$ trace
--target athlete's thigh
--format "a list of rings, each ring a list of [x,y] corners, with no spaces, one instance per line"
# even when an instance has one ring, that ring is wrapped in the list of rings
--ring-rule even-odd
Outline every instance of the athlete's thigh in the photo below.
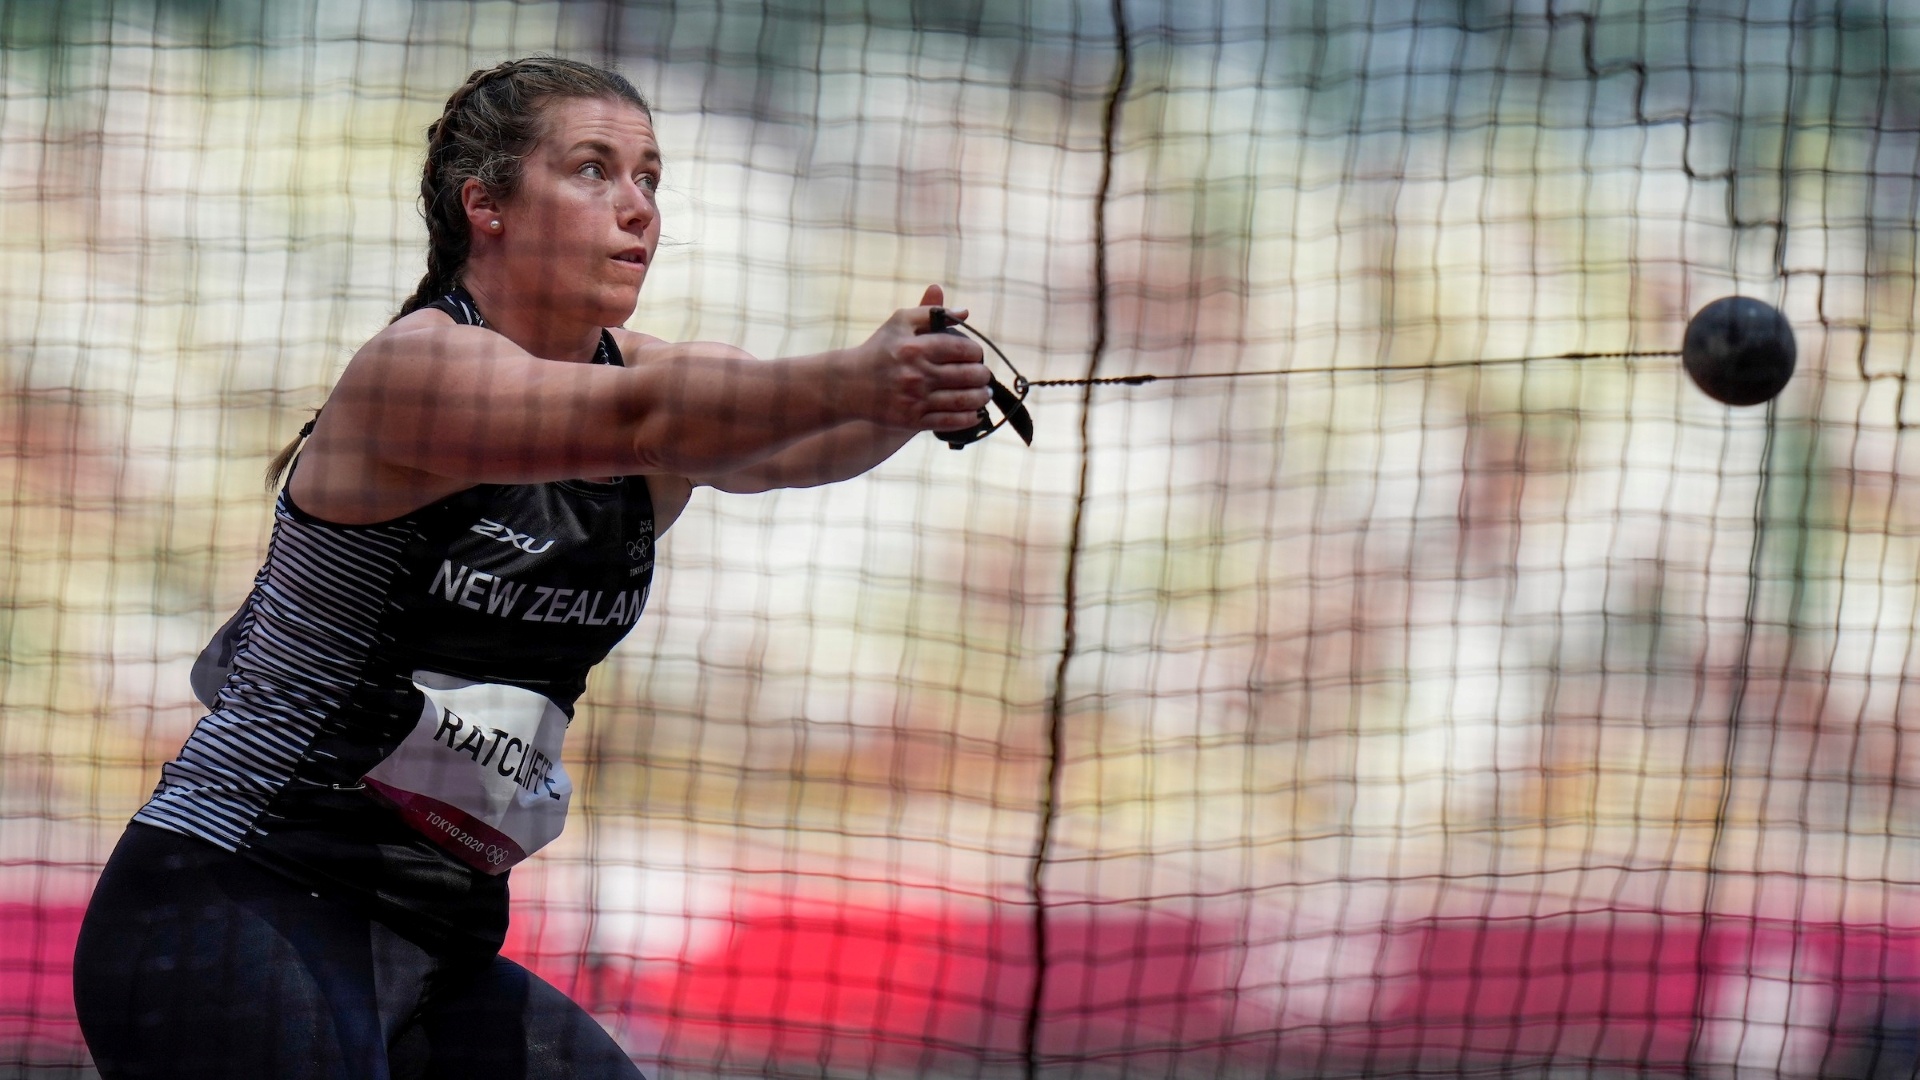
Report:
[[[75,958],[75,1007],[97,1067],[106,1078],[273,1078],[324,1080],[386,1077],[385,1049],[366,920],[241,861],[209,857],[196,840],[147,838],[146,848],[110,860],[84,920]]]
[[[566,995],[513,961],[498,957],[456,987],[437,988],[422,1020],[432,1056],[428,1077],[445,1080],[641,1080],[643,1074],[599,1023]]]

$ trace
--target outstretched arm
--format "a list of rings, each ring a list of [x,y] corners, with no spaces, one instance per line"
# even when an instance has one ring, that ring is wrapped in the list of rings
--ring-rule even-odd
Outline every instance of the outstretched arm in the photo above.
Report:
[[[926,333],[931,311],[923,307],[900,310],[859,346],[768,364],[726,346],[696,343],[650,347],[645,362],[622,368],[541,360],[491,330],[455,325],[440,311],[416,311],[375,337],[355,358],[333,393],[291,482],[293,496],[307,512],[344,523],[384,520],[476,483],[532,483],[555,479],[645,473],[716,477],[748,468],[810,438],[857,422],[909,432],[963,427],[986,394],[987,375],[976,344],[956,337]]]
[[[731,493],[747,494],[785,488],[802,488],[834,483],[861,475],[888,459],[915,435],[916,431],[884,427],[866,422],[852,422],[835,429],[809,437],[769,457],[744,468],[715,475],[693,477],[693,482]]]
[[[720,472],[692,474],[691,482],[731,493],[755,493],[784,488],[804,488],[839,482],[861,475],[888,459],[916,434],[919,428],[890,427],[864,420],[852,420],[831,429],[810,436],[745,467]],[[922,308],[943,305],[944,293],[939,285],[928,286],[920,302]],[[970,414],[964,421],[939,430],[963,429],[974,422]],[[963,320],[968,313],[963,310],[954,313]],[[638,351],[644,357],[648,346],[642,345]]]

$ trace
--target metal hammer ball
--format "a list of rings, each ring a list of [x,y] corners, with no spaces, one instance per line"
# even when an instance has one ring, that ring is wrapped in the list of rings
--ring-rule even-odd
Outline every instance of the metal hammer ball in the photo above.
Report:
[[[1792,328],[1784,316],[1773,306],[1750,297],[1727,297],[1711,302],[1694,315],[1687,326],[1682,349],[1683,366],[1695,383],[1705,394],[1729,406],[1751,406],[1770,401],[1783,390],[1794,371],[1797,351]]]

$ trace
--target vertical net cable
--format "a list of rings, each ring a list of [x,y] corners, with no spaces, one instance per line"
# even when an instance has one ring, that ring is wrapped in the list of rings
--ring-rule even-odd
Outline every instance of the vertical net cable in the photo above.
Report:
[[[1732,678],[1734,686],[1728,711],[1727,731],[1720,775],[1720,786],[1704,863],[1705,884],[1700,915],[1700,939],[1697,947],[1696,988],[1693,1013],[1696,1017],[1706,1015],[1711,972],[1708,966],[1710,935],[1716,914],[1715,901],[1716,869],[1725,833],[1737,769],[1741,710],[1746,698],[1755,632],[1755,611],[1761,592],[1760,567],[1766,533],[1766,508],[1774,441],[1774,403],[1766,404],[1767,430],[1760,457],[1759,476],[1754,508],[1752,552],[1749,561],[1748,595],[1738,656]],[[1703,1025],[1694,1024],[1684,1060],[1691,1065],[1699,1060]],[[1785,247],[1777,243],[1776,253]]]
[[[1022,1057],[1026,1077],[1038,1077],[1044,1064],[1040,1042],[1049,968],[1049,945],[1045,877],[1061,793],[1063,731],[1066,721],[1069,670],[1078,642],[1076,621],[1079,590],[1080,558],[1090,470],[1092,466],[1090,423],[1101,363],[1105,356],[1111,327],[1107,273],[1108,201],[1113,179],[1115,140],[1131,74],[1126,0],[1113,0],[1112,11],[1115,53],[1112,87],[1101,119],[1101,170],[1093,201],[1093,309],[1094,335],[1081,391],[1078,434],[1079,468],[1063,578],[1061,646],[1046,717],[1045,785],[1038,816],[1038,829],[1029,881],[1033,907],[1034,977],[1022,1039]]]

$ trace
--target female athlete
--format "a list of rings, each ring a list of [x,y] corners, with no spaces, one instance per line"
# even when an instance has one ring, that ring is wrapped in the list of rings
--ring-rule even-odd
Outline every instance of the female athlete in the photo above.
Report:
[[[306,437],[278,499],[269,553],[246,603],[203,655],[194,681],[210,707],[113,853],[90,904],[76,953],[76,1005],[102,1077],[384,1078],[410,1076],[550,1078],[639,1076],[628,1057],[583,1009],[498,952],[506,933],[508,869],[560,833],[571,794],[560,743],[589,671],[637,621],[651,586],[655,544],[700,483],[736,493],[833,482],[870,470],[918,431],[966,428],[988,399],[988,373],[972,340],[927,331],[937,286],[855,348],[767,363],[720,344],[668,342],[624,330],[657,248],[660,159],[648,104],[623,77],[577,62],[534,57],[474,73],[431,128],[421,188],[430,237],[427,275],[398,318],[356,353]]]

